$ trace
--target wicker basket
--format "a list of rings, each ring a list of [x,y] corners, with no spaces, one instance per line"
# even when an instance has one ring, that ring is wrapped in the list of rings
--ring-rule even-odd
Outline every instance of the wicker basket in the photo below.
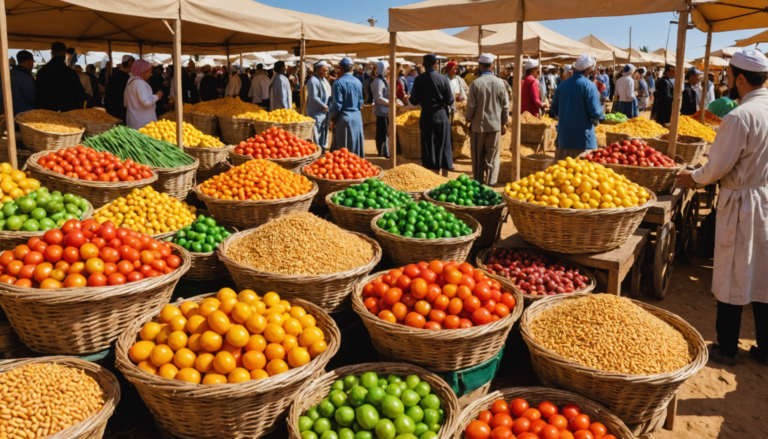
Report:
[[[376,223],[385,213],[381,213],[371,220],[371,228],[386,254],[396,265],[401,266],[421,261],[439,260],[464,262],[468,257],[474,242],[482,235],[482,227],[479,222],[469,215],[462,213],[453,213],[456,217],[464,222],[473,230],[472,234],[459,237],[432,239],[411,238],[392,234],[380,228]]]
[[[98,208],[128,194],[134,189],[151,185],[157,181],[159,175],[153,169],[151,177],[140,181],[112,182],[90,181],[72,178],[54,172],[39,165],[38,160],[49,153],[49,150],[31,155],[26,165],[32,177],[40,181],[41,185],[52,190],[58,190],[64,193],[70,193],[87,199],[94,208]]]
[[[20,128],[24,145],[28,149],[35,152],[39,152],[56,150],[64,148],[73,147],[78,145],[82,139],[85,129],[75,133],[54,133],[42,131],[31,127],[25,124],[19,123]]]
[[[275,122],[268,121],[264,121],[252,120],[251,125],[253,129],[254,135],[260,135],[276,124]]]
[[[140,316],[150,313],[157,313],[169,300],[178,281],[190,267],[190,255],[181,247],[170,243],[183,263],[170,274],[117,286],[70,288],[46,290],[5,285],[0,289],[0,302],[20,340],[34,351],[42,353],[69,354],[80,354],[97,352],[108,348],[113,341]]]
[[[455,134],[452,134],[451,138],[452,152],[452,158],[455,160],[461,157],[463,151],[465,147],[470,144],[470,136],[463,136]]]
[[[488,272],[488,268],[485,263],[494,248],[488,248],[478,253],[475,260],[475,265],[489,277],[497,280],[506,288],[512,290],[521,294],[525,301],[526,306],[550,296],[544,295],[532,295],[519,290],[511,280],[496,274],[492,274]],[[577,264],[564,260],[559,260],[564,266],[578,270],[580,275],[587,277],[589,281],[587,287],[569,294],[569,295],[580,294],[588,294],[592,292],[597,285],[597,281],[593,274],[585,268]],[[555,258],[557,258],[547,251],[535,250],[539,253]]]
[[[677,142],[675,152],[676,156],[682,157],[682,162],[678,161],[680,163],[696,165],[706,150],[707,144],[706,140],[700,138],[683,136],[678,136],[683,138],[684,142]],[[651,139],[646,139],[646,143],[653,147],[660,152],[666,155],[668,148],[668,134],[664,134]]]
[[[388,322],[371,313],[364,305],[363,289],[366,284],[388,273],[388,271],[381,271],[367,277],[359,282],[352,297],[352,306],[356,313],[360,315],[369,333],[373,344],[377,351],[389,358],[420,365],[434,372],[454,371],[469,368],[489,360],[498,354],[506,342],[509,331],[522,314],[524,305],[523,297],[518,290],[508,290],[515,296],[516,304],[507,316],[495,322],[464,329],[448,329],[436,331],[425,329],[415,329],[402,324]],[[416,262],[424,259],[412,259]]]
[[[158,174],[158,178],[156,182],[152,183],[152,187],[158,192],[165,193],[179,200],[185,200],[188,195],[195,186],[195,177],[197,169],[200,163],[196,156],[193,164],[174,168],[166,168],[152,167],[151,169]]]
[[[425,200],[436,205],[444,207],[447,211],[456,214],[466,214],[478,221],[482,228],[482,232],[473,245],[478,247],[482,247],[493,244],[500,236],[503,223],[502,220],[507,215],[507,207],[505,202],[495,206],[462,206],[446,202],[441,202],[433,199],[429,196],[430,190],[426,190],[423,195]]]
[[[0,367],[0,375],[19,367],[30,364],[55,364],[72,368],[81,371],[95,380],[103,391],[104,404],[100,410],[82,421],[54,434],[45,436],[46,439],[102,439],[107,423],[119,402],[121,397],[120,386],[115,376],[107,369],[93,362],[66,356],[49,356],[45,357],[3,361]]]
[[[610,145],[614,143],[620,143],[620,141],[637,139],[644,142],[649,143],[653,138],[645,138],[632,136],[624,133],[620,133],[606,132],[606,145]]]
[[[367,179],[380,179],[383,175],[383,171],[381,167],[374,165],[379,172],[376,176],[366,178],[346,180],[332,180],[318,177],[314,175],[306,173],[303,168],[299,172],[308,179],[316,184],[319,189],[317,194],[314,199],[314,202],[319,205],[326,205],[326,196],[332,193],[334,193],[355,185],[364,183]]]
[[[648,209],[655,204],[657,197],[650,190],[651,199],[641,206],[626,208],[580,210],[545,206],[510,198],[506,193],[501,193],[507,204],[515,226],[523,239],[546,250],[563,253],[574,254],[609,251],[624,244],[640,225]]]
[[[221,165],[221,163],[225,162],[229,156],[229,151],[235,147],[230,145],[226,145],[221,147],[208,148],[196,147],[190,147],[184,146],[183,151],[188,155],[198,160],[199,164],[197,172],[210,170]]]
[[[296,197],[273,200],[222,200],[203,194],[199,185],[195,187],[195,192],[199,200],[205,203],[206,208],[217,221],[223,225],[245,230],[257,227],[272,219],[288,214],[309,211],[313,198],[318,190],[317,185],[313,184],[311,190],[307,193]]]
[[[85,130],[83,134],[84,137],[90,137],[98,135],[108,131],[115,126],[123,122],[124,121],[119,120],[113,123],[106,122],[96,122],[79,119],[69,116],[65,113],[62,113],[62,115],[71,119],[79,123],[85,127]]]
[[[421,191],[404,191],[416,202],[418,202],[424,199],[423,196],[423,192]]]
[[[371,228],[371,220],[380,214],[389,211],[393,211],[396,209],[364,209],[342,206],[330,201],[337,192],[333,192],[326,195],[325,202],[329,209],[333,218],[334,223],[343,228],[350,231],[366,235],[375,239],[376,236]]]
[[[282,129],[287,132],[292,134],[299,139],[306,140],[310,140],[313,138],[315,121],[313,120],[311,121],[298,122],[288,123],[275,123],[274,126]]]
[[[246,140],[254,135],[253,119],[228,117],[219,115],[218,120],[222,135],[222,141],[227,144],[237,145],[242,141]]]
[[[30,238],[37,237],[42,238],[45,233],[45,231],[28,232],[19,230],[19,231],[4,230],[0,232],[0,249],[13,249],[18,245],[26,244]],[[91,218],[94,212],[93,206],[88,202],[88,209],[81,215],[81,220]]]
[[[273,159],[269,158],[265,160],[271,161],[292,172],[299,174],[304,167],[312,163],[321,156],[321,148],[318,146],[315,152],[307,156],[302,157],[298,157],[278,159]]]
[[[232,234],[219,245],[218,256],[226,266],[239,289],[251,289],[258,292],[276,291],[283,297],[290,299],[301,298],[315,304],[330,313],[335,313],[349,308],[350,304],[349,296],[353,293],[356,284],[362,279],[368,275],[381,258],[382,250],[378,243],[373,239],[361,234],[356,234],[371,244],[374,250],[373,258],[365,264],[345,272],[319,275],[290,275],[264,272],[240,264],[227,256],[228,247],[239,238],[254,232],[253,229]]]
[[[196,173],[195,178],[196,182],[202,183],[215,176],[226,172],[232,168],[232,165],[227,161],[225,161],[212,168],[205,170],[198,169]]]
[[[611,169],[617,174],[624,176],[632,182],[648,189],[657,194],[670,194],[677,183],[677,174],[684,170],[686,166],[684,159],[680,156],[675,156],[675,162],[679,165],[676,167],[651,167],[632,166],[619,164],[599,163],[605,167]],[[579,158],[583,159],[586,153],[582,153]]]
[[[373,104],[364,104],[361,110],[362,119],[364,125],[374,124],[376,121],[376,117],[373,112]]]
[[[559,304],[566,300],[578,300],[579,296],[557,295],[529,306],[521,319],[520,329],[530,352],[533,369],[545,385],[562,388],[578,393],[603,404],[624,422],[629,425],[639,424],[649,420],[666,410],[667,406],[684,382],[698,372],[708,362],[708,354],[706,344],[699,332],[680,317],[669,312],[638,301],[631,302],[668,323],[681,332],[695,352],[693,361],[685,367],[670,373],[646,376],[613,373],[586,367],[578,363],[564,358],[540,345],[531,334],[530,323],[543,311]]]
[[[417,159],[421,158],[421,131],[418,124],[405,126],[403,125],[397,125],[397,139],[400,145],[404,157],[410,159]]]
[[[536,407],[544,401],[548,401],[560,407],[566,404],[574,404],[578,406],[582,413],[587,415],[592,422],[600,422],[606,426],[608,433],[619,439],[635,439],[634,435],[618,417],[599,404],[578,394],[545,387],[520,387],[516,388],[508,388],[495,391],[482,398],[475,401],[464,408],[455,426],[455,434],[453,439],[465,439],[465,431],[470,422],[476,419],[481,411],[489,410],[494,401],[501,399],[505,401],[510,401],[516,398],[525,399],[532,407]]]
[[[252,156],[240,154],[235,152],[233,148],[228,151],[228,155],[232,166],[236,167],[241,165],[251,160],[254,160]]]
[[[262,437],[282,424],[287,410],[298,392],[307,386],[308,382],[322,374],[325,366],[338,350],[341,336],[338,328],[332,318],[321,309],[306,301],[294,299],[291,304],[304,307],[317,320],[317,326],[323,330],[328,346],[326,350],[306,365],[266,379],[217,386],[187,383],[150,374],[138,368],[129,358],[128,351],[137,340],[137,335],[144,323],[155,318],[154,314],[137,319],[118,339],[116,349],[116,365],[130,382],[136,387],[142,399],[152,413],[158,425],[178,438],[193,439],[204,438],[241,439]],[[188,299],[199,303],[204,297],[216,297],[212,294]]]
[[[215,115],[192,113],[192,123],[193,127],[204,134],[214,136],[218,136],[219,128],[218,117]]]
[[[541,143],[547,130],[550,126],[547,124],[529,124],[521,123],[520,128],[520,143],[526,143],[537,144]]]
[[[520,177],[526,177],[540,171],[544,171],[555,163],[555,158],[546,154],[532,154],[532,155],[520,157],[521,169]]]
[[[459,408],[456,396],[449,385],[435,374],[416,366],[402,363],[365,363],[336,369],[322,376],[310,383],[296,396],[295,401],[289,412],[287,421],[289,439],[303,439],[297,427],[299,418],[303,416],[310,407],[321,402],[329,393],[334,382],[343,378],[348,375],[360,375],[369,371],[376,372],[381,378],[391,374],[403,376],[417,375],[423,380],[429,383],[432,392],[442,400],[442,410],[444,410],[444,422],[435,439],[448,439],[452,437],[456,420],[459,415]]]

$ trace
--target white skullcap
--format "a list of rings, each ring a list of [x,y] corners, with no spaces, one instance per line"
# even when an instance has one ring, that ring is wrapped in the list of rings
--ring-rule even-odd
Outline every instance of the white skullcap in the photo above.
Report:
[[[635,70],[635,66],[632,64],[626,64],[624,68],[623,69],[623,74],[624,76],[631,75]]]
[[[525,70],[529,70],[538,67],[539,63],[539,61],[535,59],[530,59],[530,58],[525,61]]]
[[[122,56],[122,62],[127,62],[136,59],[132,56],[127,54]]]
[[[752,72],[768,72],[768,58],[760,52],[756,50],[742,50],[734,54],[730,61],[730,64],[740,69]]]
[[[569,71],[569,73],[572,69],[572,65],[565,65],[564,67],[565,71]]]
[[[389,65],[388,61],[383,60],[377,62],[377,73],[381,75],[386,75],[388,71],[389,67]]]
[[[324,60],[322,60],[314,64],[314,68],[317,69],[327,66],[329,66],[329,64]]]
[[[493,54],[485,53],[484,53],[479,56],[478,61],[480,63],[487,64],[491,64],[495,61],[495,57]]]
[[[590,67],[594,66],[596,62],[596,59],[587,54],[582,54],[573,65],[574,69],[581,71],[585,70]]]

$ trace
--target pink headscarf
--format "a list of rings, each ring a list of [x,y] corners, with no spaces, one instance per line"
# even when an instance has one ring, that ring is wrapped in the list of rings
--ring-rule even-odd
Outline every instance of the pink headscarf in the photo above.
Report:
[[[152,69],[151,63],[143,59],[139,59],[134,62],[131,71],[132,76],[141,77],[145,71]]]

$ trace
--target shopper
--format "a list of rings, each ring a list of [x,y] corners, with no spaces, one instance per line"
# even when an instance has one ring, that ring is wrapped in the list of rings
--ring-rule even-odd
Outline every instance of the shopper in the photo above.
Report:
[[[605,73],[605,69],[602,67],[598,67],[598,75],[596,75],[596,79],[600,82],[605,85],[605,89],[601,94],[603,101],[607,100],[610,96],[611,90],[611,83],[609,75]]]
[[[594,83],[587,78],[595,66],[595,59],[586,54],[580,56],[573,66],[573,76],[567,80],[562,82],[556,91],[551,110],[552,114],[558,118],[556,160],[563,160],[567,157],[576,157],[586,150],[593,150],[597,148],[597,142],[594,128],[605,119],[600,102],[600,96]]]
[[[85,96],[84,101],[88,102],[94,94],[91,85],[90,77],[84,72],[81,66],[75,65],[72,69],[76,72],[85,92]],[[81,102],[79,107],[82,108],[84,103],[85,102]]]
[[[34,57],[32,53],[25,50],[20,50],[17,55],[17,65],[10,71],[12,102],[14,115],[23,112],[35,109],[35,80],[30,73],[34,68]]]
[[[492,186],[497,184],[500,166],[500,146],[501,136],[505,134],[509,113],[509,102],[504,81],[493,74],[493,64],[495,57],[490,54],[483,54],[477,59],[480,70],[480,77],[470,85],[467,100],[466,119],[470,123],[471,139],[471,155],[473,179],[485,185]]]
[[[608,99],[611,102],[613,102],[615,94],[615,75],[613,67],[608,67],[606,71],[606,75],[608,76],[608,92],[609,90]]]
[[[697,109],[697,94],[695,88],[700,82],[700,77],[698,76],[702,73],[694,68],[692,68],[686,72],[681,101],[681,114],[690,116],[696,113]]]
[[[230,78],[228,79],[227,84],[224,95],[226,97],[232,97],[239,96],[240,91],[242,86],[242,81],[239,76],[239,71],[235,66],[229,74]],[[249,99],[251,97],[249,91]]]
[[[768,365],[768,288],[768,273],[765,269],[768,259],[768,188],[766,180],[768,173],[768,155],[765,150],[768,143],[768,91],[764,86],[768,78],[768,59],[757,50],[745,50],[732,55],[728,69],[732,92],[741,97],[741,105],[724,117],[710,151],[709,161],[695,172],[683,171],[678,176],[679,182],[689,188],[705,186],[720,180],[720,193],[716,212],[717,218],[712,284],[712,290],[718,302],[716,323],[717,343],[712,345],[710,358],[719,363],[731,366],[736,365],[737,361],[741,317],[744,305],[752,304],[756,329],[756,346],[750,347],[749,354],[763,365]]]
[[[202,67],[203,78],[201,79],[199,89],[200,93],[201,101],[208,101],[215,100],[219,98],[219,92],[217,88],[218,83],[216,79],[212,73],[212,68],[209,64]]]
[[[462,102],[466,101],[468,87],[463,79],[457,74],[458,66],[456,62],[451,61],[446,64],[446,76],[448,79],[451,86],[451,90],[455,98],[455,102],[451,107],[451,118],[453,118],[456,110],[456,102]]]
[[[541,100],[540,90],[538,81],[539,71],[538,66],[540,61],[528,58],[525,63],[525,75],[522,80],[521,93],[521,112],[528,112],[538,118],[541,110],[547,107]]]
[[[709,104],[715,100],[714,91],[714,85],[713,83],[714,77],[713,73],[709,73],[708,77],[707,86],[707,90],[704,104],[704,108],[707,108]],[[697,110],[701,108],[702,85],[701,80],[694,88],[696,94],[696,98]]]
[[[440,169],[453,170],[450,121],[449,116],[450,108],[455,100],[448,79],[435,70],[437,59],[433,53],[423,56],[423,66],[425,71],[415,79],[409,102],[413,105],[418,105],[422,107],[420,120],[421,140],[421,155],[422,165],[426,168],[440,172]]]
[[[307,115],[315,120],[313,142],[324,150],[328,149],[328,133],[330,121],[329,114],[329,109],[331,93],[330,86],[327,80],[329,64],[326,61],[322,60],[314,65],[314,73],[309,79],[307,85]]]
[[[388,116],[389,112],[390,90],[386,76],[388,72],[389,66],[388,61],[379,61],[377,64],[377,76],[372,83],[371,87],[373,98],[373,113],[376,118],[376,137],[375,139],[378,155],[389,159],[388,140],[389,121]]]
[[[273,111],[277,109],[292,109],[292,95],[290,82],[286,75],[286,69],[284,61],[277,61],[274,66],[274,70],[275,74],[269,87],[270,105],[270,110]]]
[[[60,42],[54,42],[51,47],[51,60],[37,72],[35,92],[35,108],[64,112],[83,107],[82,104],[85,99],[85,91],[76,72],[65,65],[66,53],[66,46]]]
[[[662,125],[669,123],[671,119],[672,107],[674,92],[674,86],[672,79],[675,77],[676,67],[668,64],[665,67],[663,76],[657,81],[652,114],[652,118],[658,123]]]
[[[266,109],[270,108],[269,90],[270,84],[270,79],[266,73],[263,64],[259,63],[257,67],[256,71],[251,81],[251,84],[248,96],[251,102],[257,104]]]
[[[119,69],[113,72],[105,88],[105,95],[104,99],[106,112],[114,117],[124,121],[126,120],[126,108],[124,104],[124,99],[125,89],[130,78],[131,69],[135,61],[134,57],[130,55],[124,55]]]
[[[734,101],[727,96],[723,96],[710,103],[706,109],[715,115],[722,118],[738,106],[738,102]]]
[[[143,59],[139,59],[134,62],[131,71],[131,76],[125,90],[125,104],[127,111],[126,125],[131,128],[138,129],[153,121],[157,121],[155,109],[155,104],[163,95],[162,89],[153,95],[151,87],[147,82],[151,75],[151,64]]]
[[[350,58],[346,57],[339,62],[343,74],[334,83],[332,89],[332,125],[333,135],[332,150],[339,150],[343,148],[363,158],[365,158],[363,125],[361,111],[364,102],[363,97],[362,85],[352,74],[353,63]]]
[[[613,111],[621,113],[631,119],[639,116],[637,95],[635,93],[635,83],[633,77],[635,70],[635,66],[631,64],[626,64],[622,71],[622,77],[616,81],[616,91],[615,95],[616,103],[613,107]]]
[[[153,94],[157,93],[159,91],[163,91],[163,97],[157,101],[155,106],[157,115],[158,117],[164,113],[168,102],[168,88],[165,84],[167,80],[163,74],[163,69],[162,65],[157,65],[152,67],[152,73],[148,81]]]
[[[637,78],[638,84],[637,96],[638,104],[638,112],[645,112],[649,102],[649,98],[650,94],[648,84],[646,81],[646,71],[645,67],[639,67],[638,72]]]

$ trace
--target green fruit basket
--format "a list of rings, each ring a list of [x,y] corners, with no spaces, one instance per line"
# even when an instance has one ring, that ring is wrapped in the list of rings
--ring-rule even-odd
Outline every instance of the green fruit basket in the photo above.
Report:
[[[184,275],[184,279],[203,280],[214,279],[228,275],[226,267],[217,256],[218,245],[231,234],[237,232],[237,228],[225,227],[220,225],[212,218],[201,213],[192,224],[172,233],[164,239],[179,245],[187,250],[191,258],[191,267]],[[190,232],[194,233],[193,238],[195,242],[189,243]],[[199,236],[204,236],[201,242]],[[205,224],[205,228],[199,226]]]

